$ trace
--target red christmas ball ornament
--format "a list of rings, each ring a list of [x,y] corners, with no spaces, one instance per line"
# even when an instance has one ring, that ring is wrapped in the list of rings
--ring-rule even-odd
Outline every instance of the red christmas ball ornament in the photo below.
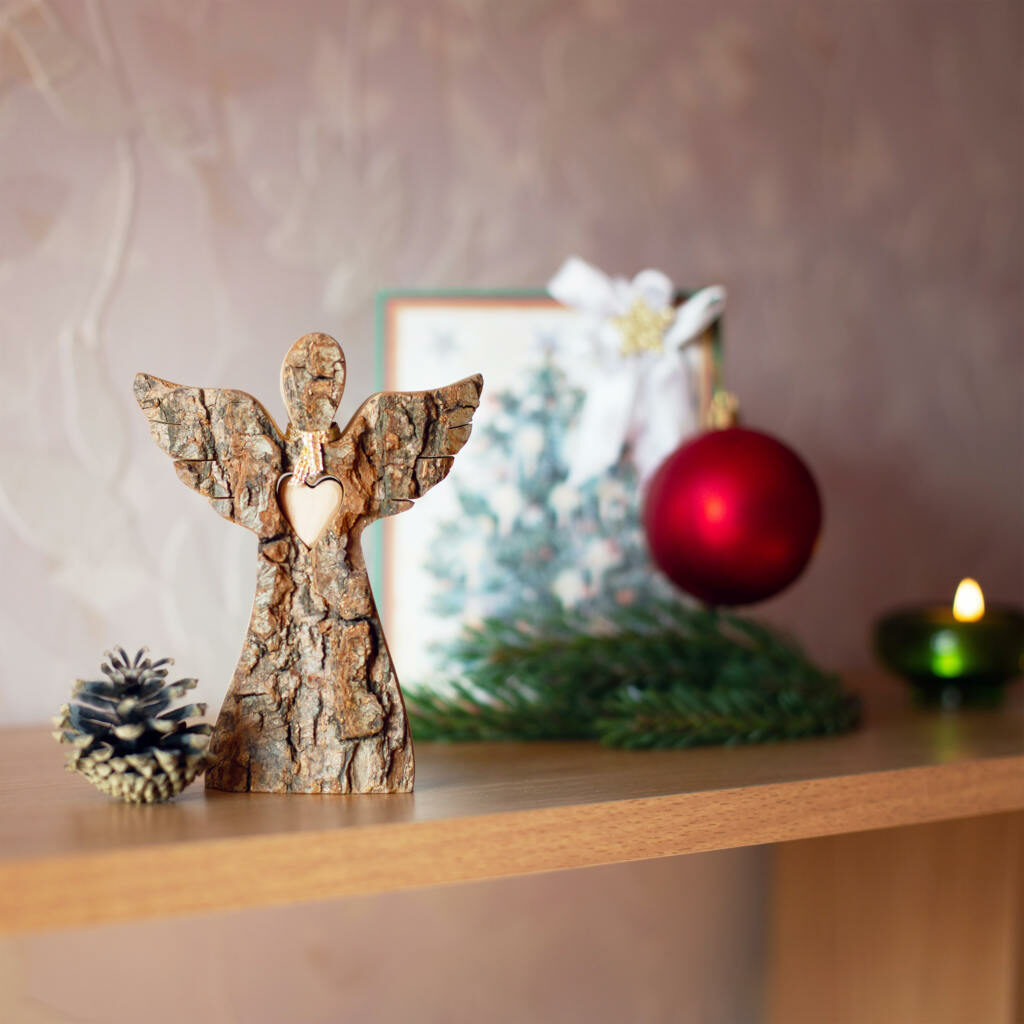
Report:
[[[663,462],[651,480],[644,505],[644,525],[654,563],[682,590],[711,605],[743,605],[763,600],[781,591],[802,573],[812,554],[822,524],[822,506],[818,488],[806,464],[789,447],[769,435],[743,427],[734,426],[711,431],[683,444]]]

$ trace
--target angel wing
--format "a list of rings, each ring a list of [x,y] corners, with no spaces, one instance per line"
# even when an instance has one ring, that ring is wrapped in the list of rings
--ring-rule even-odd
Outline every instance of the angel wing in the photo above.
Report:
[[[217,513],[265,537],[280,535],[285,529],[275,494],[276,483],[282,471],[284,443],[274,421],[256,399],[242,391],[182,386],[141,372],[135,378],[134,391],[137,402],[149,421],[151,435],[162,450],[173,457],[176,473],[183,482],[209,499]]]
[[[472,419],[483,387],[482,375],[477,374],[442,388],[420,392],[386,392],[375,394],[364,402],[342,433],[339,441],[325,447],[325,472],[340,476],[344,471],[350,484],[362,494],[364,515],[377,518],[400,513],[446,476],[453,465],[454,457],[470,437]]]

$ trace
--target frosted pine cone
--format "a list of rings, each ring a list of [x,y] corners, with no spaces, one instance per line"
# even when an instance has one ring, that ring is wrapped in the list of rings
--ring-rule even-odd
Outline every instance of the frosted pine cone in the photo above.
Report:
[[[169,684],[166,679],[171,659],[149,660],[143,647],[131,661],[123,648],[117,648],[100,667],[107,679],[94,681],[76,681],[72,691],[72,702],[64,705],[55,721],[54,738],[75,748],[68,755],[67,770],[77,771],[105,793],[131,803],[166,801],[179,793],[207,768],[210,760],[207,750],[211,727],[204,723],[188,724],[189,717],[205,714],[206,704],[193,703],[167,711],[168,706],[196,685],[196,679],[182,679]]]

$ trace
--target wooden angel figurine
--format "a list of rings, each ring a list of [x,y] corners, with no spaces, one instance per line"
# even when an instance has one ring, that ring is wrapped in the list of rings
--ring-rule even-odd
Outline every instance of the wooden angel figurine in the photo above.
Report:
[[[308,334],[288,351],[281,372],[282,391],[290,421],[284,436],[261,404],[243,391],[181,386],[140,372],[135,379],[135,395],[158,445],[173,458],[178,478],[209,499],[217,513],[255,532],[259,540],[257,590],[243,649],[209,747],[215,761],[206,776],[207,788],[233,791],[371,793],[411,792],[414,780],[413,746],[401,691],[373,599],[360,542],[362,531],[374,519],[399,513],[449,473],[455,455],[467,441],[483,384],[480,374],[429,392],[382,392],[367,399],[342,431],[333,421],[345,386],[345,359],[338,342],[325,334]]]

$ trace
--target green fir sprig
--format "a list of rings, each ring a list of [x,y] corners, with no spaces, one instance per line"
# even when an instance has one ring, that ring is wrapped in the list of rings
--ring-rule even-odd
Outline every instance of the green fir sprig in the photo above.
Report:
[[[596,739],[608,745],[631,748],[675,748],[709,744],[751,743],[843,732],[858,724],[859,700],[843,690],[837,677],[819,670],[792,640],[767,626],[729,612],[690,606],[667,598],[619,608],[598,619],[562,610],[512,619],[490,619],[466,630],[449,653],[457,676],[446,695],[416,687],[407,694],[418,739],[468,741],[487,740]]]

